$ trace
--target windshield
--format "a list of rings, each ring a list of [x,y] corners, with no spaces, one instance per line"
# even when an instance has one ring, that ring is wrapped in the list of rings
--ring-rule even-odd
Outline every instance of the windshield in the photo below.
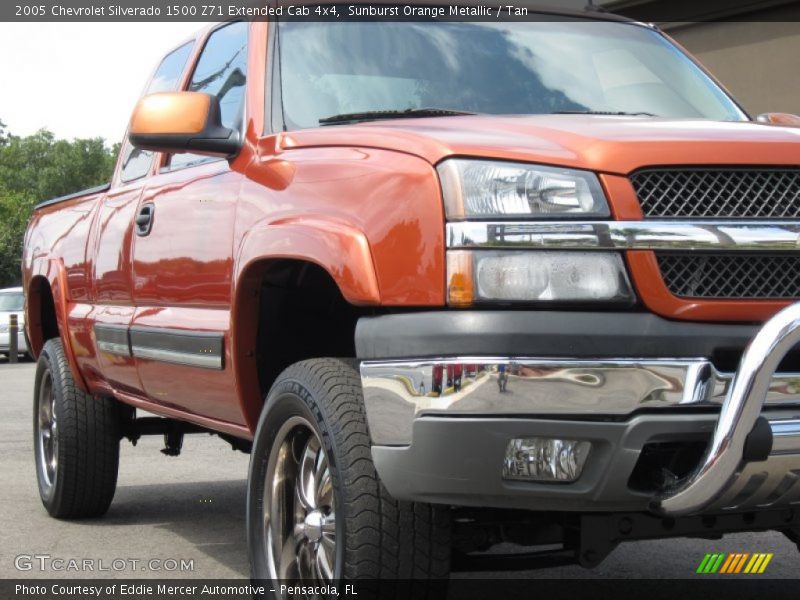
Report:
[[[18,312],[23,310],[24,297],[21,292],[5,292],[0,294],[0,312]]]
[[[657,32],[642,26],[616,22],[576,21],[508,23],[414,22],[280,22],[280,71],[284,117],[288,128],[317,127],[322,119],[343,114],[431,107],[490,114],[536,114],[562,112],[647,113],[662,117],[743,120],[747,117],[690,59]]]

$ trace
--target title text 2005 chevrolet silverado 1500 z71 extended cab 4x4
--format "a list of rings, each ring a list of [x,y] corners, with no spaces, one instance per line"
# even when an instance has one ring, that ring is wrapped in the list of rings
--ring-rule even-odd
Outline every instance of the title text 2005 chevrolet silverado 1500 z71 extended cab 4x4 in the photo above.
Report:
[[[590,14],[527,23],[241,22],[218,25],[166,55],[135,110],[113,181],[108,186],[40,204],[30,223],[23,252],[28,334],[37,357],[35,431],[38,480],[44,507],[57,518],[100,515],[114,496],[120,439],[164,433],[167,453],[177,453],[184,433],[212,430],[251,455],[247,512],[252,573],[257,579],[445,578],[453,560],[463,569],[494,543],[558,546],[557,556],[595,566],[622,540],[774,529],[800,540],[800,355],[792,349],[800,334],[800,232],[800,130],[752,121],[712,77],[655,28]],[[166,418],[135,416],[137,408]]]

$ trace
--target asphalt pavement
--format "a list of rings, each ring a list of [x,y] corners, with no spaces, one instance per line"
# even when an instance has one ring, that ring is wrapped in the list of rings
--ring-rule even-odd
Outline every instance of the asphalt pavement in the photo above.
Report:
[[[167,457],[158,452],[163,445],[158,437],[143,438],[135,448],[125,440],[122,445],[118,488],[112,505],[105,518],[70,522],[49,519],[38,498],[32,446],[32,393],[35,365],[30,362],[13,365],[0,358],[0,533],[0,578],[179,577],[211,579],[248,578],[245,523],[246,483],[248,456],[234,451],[218,437],[203,434],[187,436],[180,457]],[[769,552],[775,554],[762,578],[786,578],[787,582],[770,582],[773,589],[796,589],[796,581],[787,580],[800,576],[800,555],[795,545],[779,533],[734,534],[721,540],[681,539],[624,543],[605,562],[592,571],[575,566],[509,573],[476,573],[457,577],[569,578],[692,578],[706,552]]]

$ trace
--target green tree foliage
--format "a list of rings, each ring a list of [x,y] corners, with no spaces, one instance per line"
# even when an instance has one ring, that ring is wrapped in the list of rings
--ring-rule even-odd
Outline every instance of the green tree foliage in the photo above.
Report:
[[[31,210],[35,202],[32,196],[4,189],[0,181],[0,287],[5,287],[17,284],[20,280],[20,260],[22,249],[22,239]]]
[[[38,202],[101,184],[109,180],[115,163],[119,145],[107,149],[102,138],[65,140],[59,140],[49,131],[44,129],[26,137],[20,137],[9,134],[4,123],[0,120],[0,286],[12,285],[20,281],[20,262],[24,232],[34,204]]]
[[[6,130],[6,126],[2,120],[0,120],[0,147],[5,146],[8,141],[8,134]]]

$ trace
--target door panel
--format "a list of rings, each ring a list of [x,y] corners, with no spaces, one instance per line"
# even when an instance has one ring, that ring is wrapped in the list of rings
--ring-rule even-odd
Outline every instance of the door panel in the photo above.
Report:
[[[93,330],[97,351],[98,363],[105,379],[115,390],[136,395],[142,395],[142,387],[130,349],[128,338],[128,328],[134,313],[134,306],[112,306],[96,306]]]
[[[147,398],[153,402],[208,417],[238,424],[244,424],[241,408],[235,398],[235,388],[229,356],[229,339],[234,225],[241,174],[230,171],[227,161],[216,161],[152,177],[139,203],[151,203],[153,208],[151,229],[147,235],[135,236],[133,259],[133,297],[137,308],[131,324],[131,342],[137,368]]]
[[[232,238],[240,175],[230,171],[226,161],[217,161],[156,176],[152,178],[142,198],[142,204],[150,203],[154,206],[150,233],[135,238],[133,293],[137,304],[154,306],[175,304],[214,307],[226,307],[230,304],[232,265]]]
[[[122,187],[109,193],[102,201],[96,221],[96,241],[93,264],[94,272],[93,280],[95,305],[93,330],[99,368],[105,380],[114,388],[128,393],[141,394],[142,388],[133,358],[121,343],[120,335],[127,335],[126,330],[134,314],[134,304],[131,286],[131,250],[134,217],[142,191],[142,183]]]
[[[133,263],[133,298],[137,307],[130,334],[137,370],[148,399],[155,403],[231,423],[244,424],[243,411],[237,399],[229,345],[230,336],[234,225],[242,174],[232,171],[227,160],[181,154],[161,163],[164,167],[159,174],[151,177],[139,205],[150,205],[149,231],[138,231],[134,240]],[[243,21],[220,25],[209,33],[184,88],[213,95],[219,100],[221,121],[224,126],[242,130],[248,51],[248,24]]]
[[[131,244],[133,232],[132,224],[142,190],[141,185],[131,189],[126,187],[110,192],[102,201],[97,220],[98,231],[94,260],[94,299],[97,304],[117,304],[130,306],[132,302],[132,295],[130,275]]]
[[[99,368],[105,380],[115,389],[136,396],[142,396],[142,387],[131,350],[128,329],[135,312],[132,285],[132,247],[134,235],[134,224],[146,178],[152,169],[154,153],[133,147],[126,139],[122,145],[120,158],[112,190],[103,199],[94,225],[95,239],[93,251],[93,293],[94,307],[91,327],[97,352]],[[170,53],[162,60],[146,87],[146,93],[178,90],[194,46],[194,42],[188,42]]]
[[[242,411],[236,399],[232,370],[230,364],[229,310],[173,306],[169,307],[139,307],[130,332],[131,345],[147,398],[157,404],[226,422],[243,425]]]

